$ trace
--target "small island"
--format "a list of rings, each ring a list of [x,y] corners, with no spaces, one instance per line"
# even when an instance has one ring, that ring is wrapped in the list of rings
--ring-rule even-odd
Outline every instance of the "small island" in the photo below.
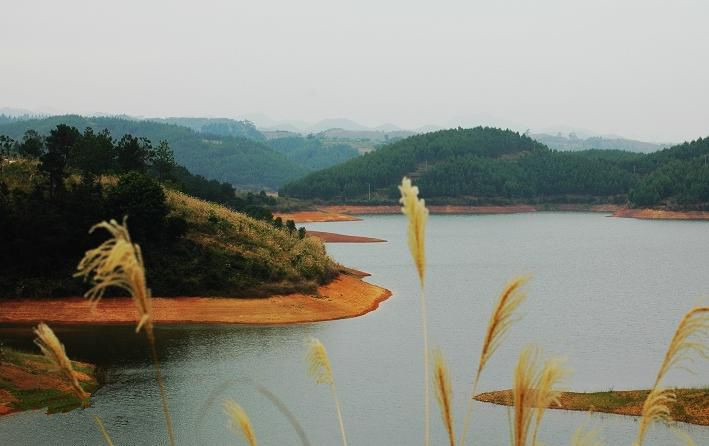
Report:
[[[59,374],[45,357],[39,354],[24,353],[7,348],[2,348],[0,355],[0,416],[28,410],[47,408],[47,414],[67,412],[80,407],[81,403],[75,396],[65,378]],[[90,364],[76,361],[72,361],[72,365],[77,374],[77,378],[84,391],[92,393],[100,386],[96,376],[96,367]]]
[[[649,394],[650,390],[628,390],[620,391],[610,390],[612,391],[583,393],[577,392],[562,392],[560,398],[560,406],[552,405],[549,409],[556,409],[597,412],[633,416],[640,416],[644,402]],[[704,389],[675,389],[677,401],[669,406],[673,419],[677,421],[705,426],[709,426],[709,393]],[[487,392],[475,396],[476,401],[508,406],[513,406],[512,390],[500,390],[502,391]]]

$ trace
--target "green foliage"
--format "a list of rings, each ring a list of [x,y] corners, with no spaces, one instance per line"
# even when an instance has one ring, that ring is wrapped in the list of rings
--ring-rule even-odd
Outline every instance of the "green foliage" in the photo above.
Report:
[[[307,170],[261,142],[238,136],[223,136],[198,132],[189,128],[162,122],[145,121],[110,117],[96,117],[88,118],[75,115],[66,115],[33,120],[17,121],[0,124],[0,133],[16,139],[21,137],[28,129],[35,129],[40,134],[46,134],[60,123],[77,128],[91,127],[96,132],[106,129],[115,136],[129,134],[136,138],[146,138],[151,141],[167,141],[174,153],[175,161],[183,165],[194,173],[244,187],[275,188],[287,181],[303,176]]]
[[[352,145],[344,143],[325,143],[322,138],[312,137],[306,137],[292,136],[290,137],[278,138],[269,140],[267,144],[278,152],[282,153],[290,160],[299,164],[312,171],[321,169],[335,165],[356,157],[360,154]]]
[[[354,201],[367,199],[371,190],[375,200],[395,200],[398,194],[395,186],[403,175],[415,177],[427,197],[435,202],[458,199],[471,204],[487,204],[557,202],[604,202],[623,203],[627,200],[634,206],[662,206],[703,209],[709,206],[709,140],[701,139],[650,154],[642,154],[611,150],[589,150],[577,152],[560,152],[551,150],[525,136],[509,131],[479,127],[474,129],[456,129],[415,136],[389,145],[375,152],[331,168],[316,172],[282,187],[281,194],[300,198],[332,200],[338,199]]]
[[[162,238],[166,227],[166,219],[169,211],[165,201],[165,195],[161,186],[154,180],[138,172],[134,171],[122,176],[114,187],[110,188],[106,197],[107,206],[115,216],[129,215],[129,225],[133,239],[142,244]]]
[[[153,118],[151,121],[176,125],[190,128],[195,131],[218,136],[241,137],[257,141],[265,141],[264,135],[256,129],[253,123],[247,120],[240,121],[226,118],[165,118],[161,119]]]
[[[115,154],[113,141],[109,132],[105,130],[95,134],[92,128],[87,127],[82,136],[78,138],[71,149],[69,160],[71,166],[76,168],[85,174],[98,175],[110,172],[114,166],[114,158]],[[31,139],[28,141],[34,141],[33,144],[37,143],[36,139]]]
[[[89,175],[82,176],[80,181],[65,181],[63,194],[50,195],[48,182],[29,183],[29,178],[41,177],[36,170],[37,162],[22,160],[9,166],[16,177],[6,184],[0,183],[0,258],[0,298],[77,296],[86,290],[84,285],[72,276],[76,264],[86,250],[102,241],[101,234],[89,234],[88,229],[99,221],[126,215],[133,239],[142,246],[150,284],[155,295],[200,295],[234,296],[299,291],[313,291],[316,285],[330,279],[336,269],[317,240],[299,238],[297,233],[272,227],[270,212],[259,205],[274,200],[265,194],[252,194],[242,198],[236,197],[232,188],[225,192],[255,213],[266,213],[262,222],[217,205],[207,203],[163,187],[147,175],[134,171],[121,176],[113,185],[103,186]]]
[[[115,164],[118,172],[124,173],[134,171],[141,172],[145,172],[153,156],[153,148],[150,140],[144,137],[140,138],[126,134],[118,142],[115,148],[116,156]]]

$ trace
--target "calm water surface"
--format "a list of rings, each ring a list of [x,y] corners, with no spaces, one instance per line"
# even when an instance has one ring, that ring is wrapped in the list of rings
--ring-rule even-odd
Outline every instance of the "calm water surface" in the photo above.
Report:
[[[709,295],[709,223],[657,221],[609,218],[600,214],[537,213],[531,214],[480,216],[431,216],[428,229],[427,291],[431,345],[442,348],[452,370],[456,421],[460,425],[485,326],[495,300],[507,280],[519,274],[532,273],[529,298],[522,308],[524,317],[492,359],[482,377],[480,391],[511,387],[513,370],[520,348],[533,341],[544,347],[546,354],[565,356],[574,372],[567,387],[576,390],[638,389],[651,385],[668,341],[685,310]],[[311,335],[322,339],[330,353],[351,445],[420,445],[422,433],[422,353],[417,282],[406,244],[404,219],[399,216],[367,216],[363,221],[310,224],[309,229],[378,237],[389,241],[381,244],[330,244],[327,249],[338,262],[373,273],[370,281],[390,289],[395,294],[374,313],[350,320],[282,327],[199,326],[158,328],[158,341],[179,444],[241,444],[227,427],[220,403],[224,397],[237,399],[248,411],[261,445],[297,445],[297,437],[283,416],[243,379],[255,379],[281,398],[299,418],[314,445],[336,445],[340,441],[334,408],[327,388],[313,384],[306,374],[304,341]],[[134,335],[129,327],[86,327],[57,330],[71,356],[100,364],[106,372],[106,385],[94,395],[92,409],[47,417],[41,410],[0,418],[0,445],[102,444],[90,414],[100,414],[117,444],[164,444],[166,436],[151,365],[147,358],[143,337]],[[539,439],[547,444],[565,445],[580,424],[600,428],[605,445],[630,445],[639,424],[631,417],[548,410]],[[472,431],[479,445],[508,445],[507,409],[492,405],[476,404]],[[675,370],[668,378],[668,385],[709,386],[709,367],[706,362],[695,366],[695,374]],[[0,334],[7,344],[30,347],[29,330],[4,329]],[[653,427],[646,445],[677,444],[667,427]],[[435,406],[431,407],[434,444],[444,444],[446,438]],[[701,445],[709,445],[709,428],[681,425]]]

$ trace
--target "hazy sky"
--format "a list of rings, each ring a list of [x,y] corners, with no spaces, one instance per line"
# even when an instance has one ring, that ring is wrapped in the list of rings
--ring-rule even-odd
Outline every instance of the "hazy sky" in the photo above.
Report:
[[[160,116],[241,116],[260,112],[276,119],[313,120],[346,117],[370,126],[390,122],[408,128],[424,125],[477,124],[484,116],[536,130],[564,125],[655,141],[677,141],[709,135],[709,0],[517,0],[417,1],[413,0],[157,1],[4,0],[0,12],[0,107]]]

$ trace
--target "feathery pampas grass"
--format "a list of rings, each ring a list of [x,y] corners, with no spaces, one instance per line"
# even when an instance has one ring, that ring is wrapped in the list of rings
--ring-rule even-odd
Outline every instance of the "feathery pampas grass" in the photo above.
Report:
[[[243,408],[233,400],[226,400],[223,404],[225,412],[230,420],[230,427],[234,430],[240,429],[249,446],[258,446],[252,425],[248,416]]]
[[[529,280],[529,276],[522,276],[513,279],[506,285],[499,297],[498,301],[490,318],[487,328],[485,337],[481,351],[476,374],[473,381],[471,393],[468,402],[460,444],[464,446],[466,437],[470,424],[475,393],[478,385],[481,374],[487,363],[504,339],[506,334],[513,323],[520,319],[515,313],[517,309],[526,299],[527,293],[524,287]]]
[[[308,372],[314,379],[317,384],[326,384],[330,386],[331,391],[335,404],[343,445],[347,446],[347,443],[339,399],[337,396],[336,388],[331,366],[327,352],[324,345],[317,338],[311,338],[308,343],[309,347],[307,355]]]
[[[99,223],[90,228],[89,232],[93,233],[96,229],[105,229],[113,236],[104,242],[97,248],[87,251],[77,267],[76,277],[83,277],[86,281],[92,276],[93,287],[84,294],[96,305],[109,287],[121,288],[129,293],[138,312],[137,333],[144,325],[150,336],[152,333],[151,308],[151,299],[150,292],[146,285],[145,272],[140,246],[132,243],[125,217],[122,224],[118,224],[115,220],[105,221]]]
[[[434,380],[437,400],[440,408],[442,419],[449,437],[450,446],[455,446],[455,437],[453,427],[452,398],[452,390],[448,368],[441,351],[437,349],[434,352]]]
[[[424,199],[418,199],[419,187],[413,186],[409,178],[404,177],[399,188],[401,195],[402,212],[408,218],[408,244],[418,275],[420,283],[420,294],[422,327],[424,358],[424,445],[428,446],[430,442],[430,419],[429,356],[426,305],[424,289],[425,277],[425,230],[428,214]]]
[[[139,245],[132,243],[126,222],[128,217],[124,217],[123,224],[119,224],[114,220],[100,222],[90,229],[90,233],[97,229],[106,229],[112,236],[97,248],[87,251],[77,267],[76,277],[82,277],[86,280],[90,279],[94,285],[85,295],[96,305],[109,287],[117,287],[129,293],[138,312],[138,322],[136,328],[136,333],[144,328],[150,346],[161,398],[162,407],[165,418],[170,444],[175,445],[174,433],[168,405],[166,393],[161,373],[152,321],[152,303],[150,291],[147,287],[143,259]]]
[[[534,345],[530,345],[523,349],[518,360],[514,375],[513,399],[514,403],[514,417],[513,421],[514,435],[514,446],[526,446],[530,431],[532,419],[536,418],[535,428],[532,437],[532,446],[536,444],[537,429],[540,424],[546,407],[553,403],[558,403],[559,392],[553,387],[569,373],[561,367],[561,359],[550,359],[541,364],[541,350]]]
[[[44,323],[40,323],[34,330],[36,336],[34,343],[39,347],[43,354],[60,372],[69,383],[74,394],[79,400],[84,408],[88,407],[90,394],[84,391],[80,385],[70,359],[67,356],[63,345],[56,336],[50,327]]]
[[[657,421],[670,422],[672,421],[669,405],[676,400],[675,394],[671,391],[662,387],[661,382],[671,368],[676,366],[686,368],[682,363],[692,361],[692,352],[703,358],[709,358],[704,339],[709,335],[709,307],[699,306],[691,309],[684,315],[675,332],[664,357],[653,386],[643,406],[639,429],[634,445],[642,446],[645,436],[650,425]]]

